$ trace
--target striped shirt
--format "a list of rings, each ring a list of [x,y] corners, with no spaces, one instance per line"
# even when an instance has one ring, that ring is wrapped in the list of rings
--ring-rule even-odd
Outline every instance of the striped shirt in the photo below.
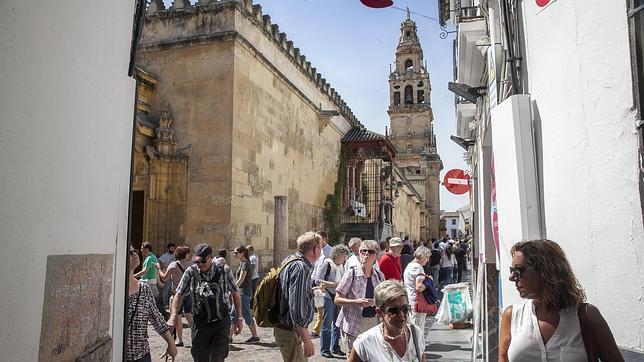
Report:
[[[311,277],[313,266],[299,251],[293,255],[303,260],[289,263],[286,267],[281,270],[279,278],[280,292],[280,324],[286,326],[291,326],[307,328],[312,321],[314,316],[315,307],[314,302]]]
[[[128,296],[128,324],[126,345],[127,343],[126,356],[128,361],[138,360],[150,352],[148,340],[147,326],[148,320],[157,332],[162,336],[168,329],[163,317],[156,307],[155,300],[150,287],[144,282],[139,282],[139,292]]]
[[[364,274],[362,267],[354,267],[347,270],[341,281],[336,288],[336,293],[342,297],[349,299],[365,298],[367,286],[367,278]],[[362,319],[362,312],[363,308],[359,306],[347,305],[343,305],[336,321],[336,325],[346,333],[352,336],[357,336],[360,323]],[[380,282],[385,280],[383,274],[374,268],[370,277],[374,289]]]
[[[217,267],[213,261],[211,269],[206,272],[201,272],[197,265],[192,265],[186,269],[176,289],[176,293],[184,295],[189,291],[191,284],[192,278],[196,277],[196,273],[201,273],[201,279],[211,281],[215,276],[215,268]],[[217,282],[222,288],[228,307],[231,308],[229,294],[238,292],[238,290],[233,275],[224,267]],[[196,291],[192,290],[193,294]]]

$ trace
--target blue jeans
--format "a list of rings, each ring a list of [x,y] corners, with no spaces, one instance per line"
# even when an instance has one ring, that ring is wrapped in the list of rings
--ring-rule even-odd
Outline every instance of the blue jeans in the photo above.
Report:
[[[163,304],[164,308],[168,308],[171,294],[172,279],[164,282],[164,287],[162,292],[163,298]]]
[[[249,327],[255,323],[250,306],[251,301],[252,297],[241,294],[241,305],[242,315],[245,322]],[[230,319],[231,321],[231,325],[235,323],[238,317],[237,316],[236,310],[233,305],[231,311]]]
[[[445,267],[440,269],[440,275],[441,273],[440,280],[440,284],[443,286],[454,283],[453,282],[453,267]]]
[[[440,266],[438,265],[434,265],[436,266],[431,267],[431,273],[435,286],[438,287],[439,283],[439,276]]]
[[[334,304],[333,300],[325,297],[323,309],[323,323],[321,331],[321,340],[320,344],[321,348],[321,353],[330,353],[332,346],[333,352],[340,351],[339,340],[340,342],[340,330],[335,324],[339,313],[340,307]]]

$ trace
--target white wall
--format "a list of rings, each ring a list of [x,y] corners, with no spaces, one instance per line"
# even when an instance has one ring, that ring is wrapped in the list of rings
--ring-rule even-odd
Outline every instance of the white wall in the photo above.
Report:
[[[112,300],[114,319],[121,320],[123,313],[125,254],[132,121],[135,83],[127,74],[134,5],[133,1],[39,1],[3,0],[0,4],[0,126],[0,231],[4,257],[0,267],[1,282],[0,353],[3,361],[36,361],[38,354],[47,256],[65,254],[114,254],[119,246]],[[114,354],[119,356],[122,327],[118,321],[113,336],[115,341]]]
[[[578,1],[558,0],[539,13],[533,2],[523,2],[524,8],[529,89],[542,140],[544,210],[547,237],[561,244],[587,293],[589,301],[598,307],[607,320],[620,346],[644,351],[644,272],[643,268],[644,234],[637,181],[637,142],[634,123],[636,118],[633,105],[626,1]]]
[[[449,216],[451,217],[444,217],[446,228],[446,234],[452,237],[452,235],[455,239],[458,235],[458,217],[453,217]],[[445,235],[441,235],[441,237],[443,236]]]

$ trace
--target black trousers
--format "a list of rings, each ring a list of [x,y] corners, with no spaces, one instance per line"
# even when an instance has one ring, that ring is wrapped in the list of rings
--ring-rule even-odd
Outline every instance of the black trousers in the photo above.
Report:
[[[462,263],[461,261],[458,261],[457,272],[457,282],[459,283],[463,282],[462,281],[463,274],[466,269],[465,261],[463,259]]]
[[[195,362],[217,362],[224,361],[227,356],[228,358],[229,348],[228,336],[230,328],[230,319],[227,317],[220,321],[208,324],[195,319],[192,328],[192,342],[191,353]]]

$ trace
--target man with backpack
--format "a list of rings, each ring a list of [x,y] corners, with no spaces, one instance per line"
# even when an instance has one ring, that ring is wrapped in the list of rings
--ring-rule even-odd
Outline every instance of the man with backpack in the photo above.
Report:
[[[221,265],[215,265],[213,261],[212,248],[206,244],[197,244],[193,251],[193,260],[195,264],[186,269],[176,289],[176,293],[172,303],[170,318],[167,325],[172,329],[184,295],[190,291],[193,302],[193,322],[191,354],[195,362],[224,361],[229,352],[228,336],[230,325],[229,312],[230,308],[228,295],[232,295],[233,303],[239,319],[235,322],[236,326],[235,333],[240,334],[242,327],[241,301],[239,291],[234,281]]]
[[[279,273],[278,296],[279,321],[274,329],[275,340],[285,361],[299,362],[308,360],[314,353],[314,347],[307,328],[313,319],[315,310],[312,287],[311,276],[313,265],[321,254],[320,235],[313,232],[306,232],[297,239],[297,252],[283,261],[282,268]]]

